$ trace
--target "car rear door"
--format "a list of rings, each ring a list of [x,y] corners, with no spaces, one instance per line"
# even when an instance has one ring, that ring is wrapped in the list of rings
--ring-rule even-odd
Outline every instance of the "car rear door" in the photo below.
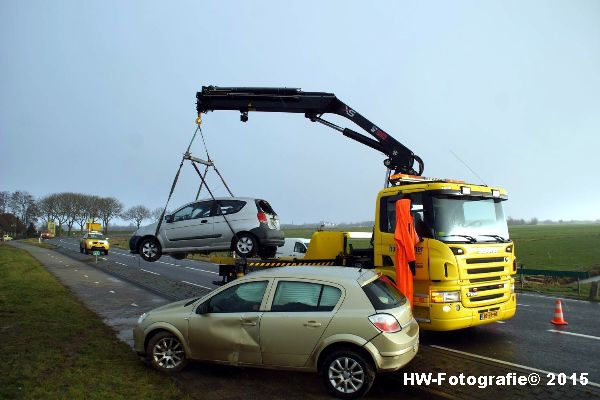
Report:
[[[213,213],[214,217],[213,221],[214,227],[214,238],[211,243],[216,247],[229,248],[233,237],[232,227],[235,232],[242,230],[249,230],[257,225],[256,216],[255,212],[249,213],[246,209],[247,202],[243,200],[217,200],[215,206]],[[249,225],[250,219],[252,219],[253,225]]]
[[[299,280],[281,279],[276,282],[276,289],[271,297],[270,306],[261,318],[260,329],[260,348],[264,365],[298,367],[304,366],[334,315],[343,293],[342,288],[338,285],[306,280]]]

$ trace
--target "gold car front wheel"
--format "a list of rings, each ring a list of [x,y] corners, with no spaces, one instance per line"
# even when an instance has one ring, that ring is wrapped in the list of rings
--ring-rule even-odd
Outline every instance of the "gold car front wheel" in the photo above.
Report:
[[[148,360],[154,368],[162,372],[169,373],[173,373],[181,371],[187,364],[187,359],[183,345],[179,339],[173,334],[166,332],[161,332],[152,337],[148,344],[147,353]]]

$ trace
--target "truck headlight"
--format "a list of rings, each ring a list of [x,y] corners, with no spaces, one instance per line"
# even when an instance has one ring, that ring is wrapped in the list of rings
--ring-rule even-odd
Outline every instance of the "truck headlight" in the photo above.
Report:
[[[510,285],[510,293],[513,294],[515,293],[515,285],[514,280]]]
[[[435,291],[431,293],[430,298],[432,303],[438,303],[459,302],[460,300],[460,291]]]

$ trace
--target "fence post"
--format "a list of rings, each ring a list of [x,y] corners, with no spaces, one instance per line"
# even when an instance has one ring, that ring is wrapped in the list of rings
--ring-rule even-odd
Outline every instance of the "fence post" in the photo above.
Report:
[[[599,299],[600,295],[600,282],[596,281],[591,283],[589,299],[591,300],[595,300]]]

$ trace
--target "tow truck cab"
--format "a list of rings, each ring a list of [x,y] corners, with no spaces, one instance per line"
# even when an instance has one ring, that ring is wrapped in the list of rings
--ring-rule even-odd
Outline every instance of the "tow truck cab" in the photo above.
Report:
[[[516,272],[516,261],[513,242],[509,238],[508,230],[502,204],[507,199],[506,190],[448,180],[429,180],[419,177],[416,179],[398,179],[395,185],[382,190],[377,198],[374,234],[374,266],[391,279],[395,279],[395,250],[394,231],[396,222],[395,203],[400,198],[410,199],[415,228],[421,240],[416,247],[416,269],[414,279],[414,307],[413,314],[423,329],[440,331],[453,330],[511,318],[515,314],[516,300],[513,277]]]

